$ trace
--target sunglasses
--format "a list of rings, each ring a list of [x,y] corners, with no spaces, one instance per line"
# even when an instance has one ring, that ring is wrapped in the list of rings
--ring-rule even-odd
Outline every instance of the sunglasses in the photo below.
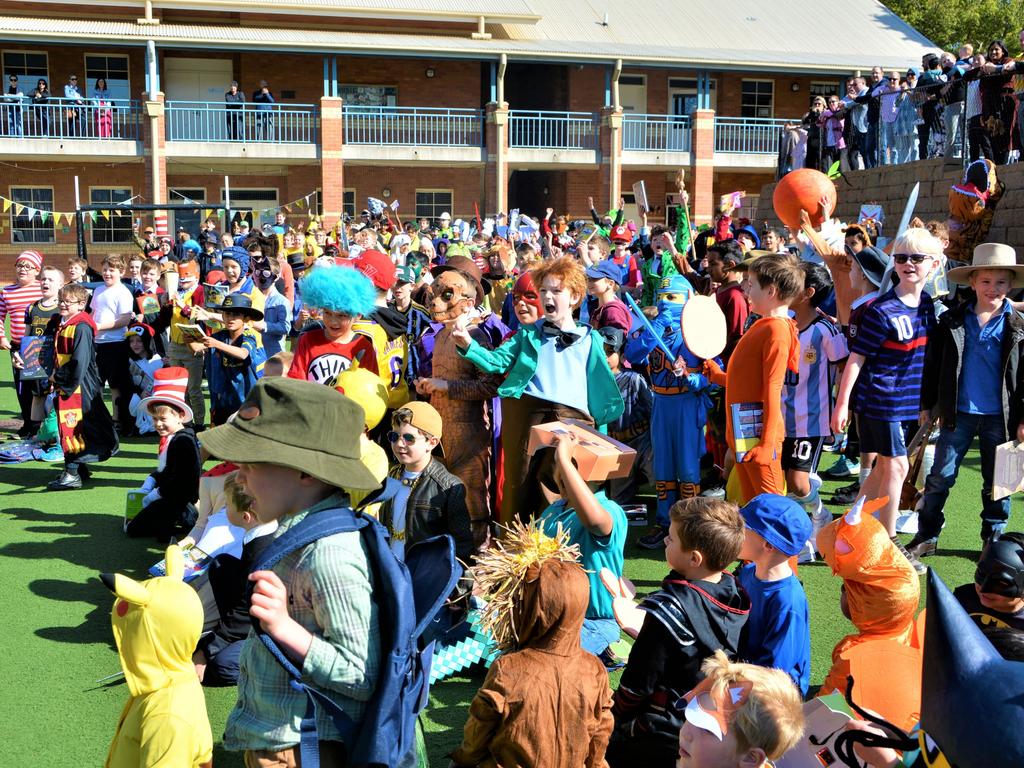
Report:
[[[932,258],[930,255],[920,254],[894,254],[893,261],[897,264],[905,264],[909,262],[913,263],[915,265],[919,265]]]
[[[73,82],[77,82],[78,78],[77,77],[73,77],[69,79],[71,80],[69,81]]]
[[[410,433],[405,433],[401,434],[394,431],[387,432],[387,438],[391,444],[397,443],[399,439],[403,440],[408,446],[413,444],[418,440],[418,435]]]

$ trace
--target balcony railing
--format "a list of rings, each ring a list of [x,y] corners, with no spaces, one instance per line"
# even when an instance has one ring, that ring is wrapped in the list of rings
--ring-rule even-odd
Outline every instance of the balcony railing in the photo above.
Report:
[[[587,112],[562,112],[509,110],[509,146],[515,148],[542,149],[578,149],[591,150],[597,148],[598,123],[596,114]]]
[[[779,146],[779,137],[786,123],[799,122],[799,119],[788,120],[782,119],[731,117],[716,117],[714,128],[714,148],[716,152],[751,154],[777,154]]]
[[[318,142],[318,107],[310,104],[269,104],[263,105],[245,104],[238,107],[220,102],[169,101],[166,105],[166,138],[170,141],[293,144],[314,144]]]
[[[627,113],[623,117],[623,150],[686,152],[691,150],[691,122],[689,116]]]
[[[476,109],[408,107],[402,106],[343,106],[344,142],[351,144],[469,147],[483,147],[483,111]]]
[[[50,138],[92,140],[138,140],[140,136],[140,103],[135,100],[90,98],[79,100],[54,97],[40,101],[29,98],[4,95],[0,100],[0,137],[41,139]]]

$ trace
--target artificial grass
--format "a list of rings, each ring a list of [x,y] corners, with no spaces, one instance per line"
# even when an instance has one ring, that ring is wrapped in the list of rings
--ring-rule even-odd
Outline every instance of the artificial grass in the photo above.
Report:
[[[20,765],[73,766],[102,764],[128,692],[122,681],[94,682],[120,670],[109,621],[112,597],[96,577],[102,571],[119,571],[143,579],[147,568],[161,557],[160,547],[124,537],[122,523],[125,490],[137,487],[156,461],[156,439],[152,437],[124,441],[120,454],[97,468],[84,491],[47,492],[44,485],[58,473],[60,465],[35,462],[0,467],[0,494],[8,500],[2,513],[3,537],[0,546],[0,586],[6,635],[0,719],[5,725],[8,762]],[[969,456],[947,506],[948,524],[942,538],[941,554],[927,560],[951,587],[971,580],[979,546],[979,463],[976,451]],[[853,628],[838,612],[839,581],[823,563],[801,567],[799,574],[809,598],[812,627],[812,684],[819,685],[829,668],[832,646]],[[447,766],[446,755],[459,744],[468,704],[480,683],[479,677],[452,678],[435,685],[423,720],[432,766]],[[642,551],[632,544],[642,529],[632,528],[626,552],[626,573],[643,593],[656,589],[667,571],[662,553]],[[207,706],[215,741],[215,764],[220,768],[242,766],[241,755],[224,751],[219,744],[225,721],[235,699],[235,689],[206,689]],[[16,415],[8,366],[0,372],[0,419]],[[827,467],[833,459],[826,453],[821,463]]]

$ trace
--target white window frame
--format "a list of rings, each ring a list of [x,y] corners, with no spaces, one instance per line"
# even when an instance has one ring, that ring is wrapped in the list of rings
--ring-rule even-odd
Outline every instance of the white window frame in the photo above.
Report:
[[[116,247],[132,243],[131,234],[132,214],[129,208],[127,213],[128,221],[128,240],[96,240],[96,224],[102,221],[105,225],[109,223],[111,228],[116,216],[113,209],[122,207],[115,203],[110,203],[110,221],[104,219],[98,211],[96,221],[90,221],[89,231],[90,235],[90,243],[95,245]],[[130,200],[134,194],[134,187],[117,185],[111,186],[101,184],[99,185],[89,185],[88,190],[89,205],[102,204],[92,202],[92,193],[96,190],[120,190],[127,189]]]
[[[761,118],[767,119],[774,118],[775,96],[775,80],[770,78],[741,78],[741,97],[740,116],[743,117],[743,96],[744,98],[743,87],[745,83],[767,83],[771,85],[771,102],[769,110],[770,114],[766,116],[758,115],[748,115],[744,117]]]
[[[91,83],[88,79],[86,60],[88,56],[101,56],[122,58],[126,60],[126,69],[128,84],[128,98],[132,99],[131,61],[130,57],[126,54],[116,52],[98,51],[87,51],[83,53],[82,63],[83,61],[82,78],[86,80],[86,88],[80,89],[86,99],[92,96],[92,89],[95,79]]]
[[[342,215],[349,214],[353,219],[357,217],[356,203],[357,198],[356,195],[356,188],[352,187],[353,188],[343,188],[343,194]],[[346,207],[347,204],[345,199],[350,193],[352,197],[352,207],[350,212]]]
[[[450,188],[416,188],[414,192],[414,208],[416,222],[423,218],[427,218],[432,222],[437,221],[441,212],[448,211],[452,217],[453,222],[457,215],[453,212],[454,206],[454,190]],[[422,216],[419,211],[417,198],[420,193],[430,193],[434,194],[441,193],[447,193],[450,197],[450,201],[448,206],[436,211],[434,215],[426,216]],[[436,203],[432,203],[433,208],[437,208]]]
[[[842,97],[845,93],[840,80],[814,80],[809,83],[809,95],[814,96],[819,95],[827,99],[831,95],[837,95]]]
[[[678,95],[689,96],[689,95],[696,96],[698,92],[696,76],[692,77],[667,76],[667,94],[666,115],[672,115],[673,102],[673,98]],[[709,78],[710,102],[710,109],[717,110],[717,78]],[[682,82],[690,82],[694,85],[679,86],[681,85],[673,85],[673,80],[677,83]]]
[[[45,50],[34,50],[11,48],[5,48],[0,51],[0,70],[2,70],[4,65],[4,56],[9,53],[30,54],[42,54],[46,59],[46,68],[47,74],[43,76],[47,83],[50,92],[54,94],[53,84],[52,79],[49,74],[49,53]],[[36,82],[40,76],[31,76],[35,80],[29,85],[22,82],[22,78],[30,76],[19,74],[19,85],[22,89],[22,92],[28,95],[36,86]],[[6,80],[7,71],[0,72],[5,78],[3,82],[3,90],[6,91],[8,84]],[[61,89],[60,96],[63,96],[63,89]]]
[[[19,228],[14,223],[16,215],[15,210],[15,205],[25,205],[21,203],[14,202],[14,197],[13,190],[16,189],[22,190],[27,189],[45,189],[50,191],[51,199],[51,207],[55,205],[55,189],[54,185],[12,184],[7,188],[8,198],[13,201],[8,212],[11,231],[10,238],[10,242],[15,245],[32,244],[51,244],[56,242],[56,226],[52,212],[48,223],[51,230],[51,239],[43,241],[34,240],[22,241],[15,240],[14,231]]]

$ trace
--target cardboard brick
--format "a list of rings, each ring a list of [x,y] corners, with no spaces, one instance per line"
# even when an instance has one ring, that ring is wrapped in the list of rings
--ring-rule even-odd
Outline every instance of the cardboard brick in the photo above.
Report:
[[[527,450],[527,454],[531,456],[542,447],[552,446],[559,434],[574,433],[578,440],[574,448],[573,457],[584,480],[599,482],[628,476],[636,459],[636,453],[634,449],[607,436],[579,421],[569,419],[537,425],[531,428]]]

